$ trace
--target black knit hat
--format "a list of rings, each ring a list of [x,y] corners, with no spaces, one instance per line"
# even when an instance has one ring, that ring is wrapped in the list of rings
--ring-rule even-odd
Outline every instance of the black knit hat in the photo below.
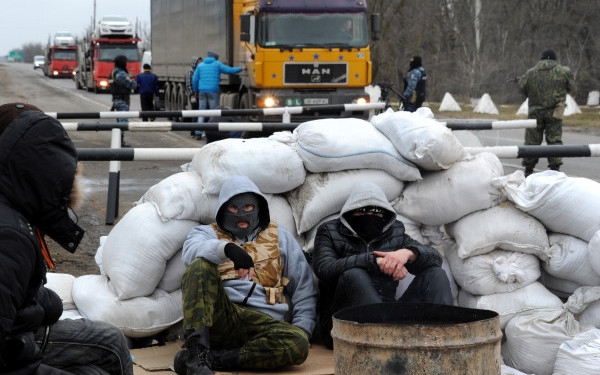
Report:
[[[14,102],[16,103],[8,103],[0,106],[0,135],[6,129],[15,118],[25,111],[32,110],[42,112],[44,112],[40,109],[32,105],[24,103]]]
[[[548,49],[543,52],[541,56],[541,60],[556,60],[556,56],[555,52],[551,49]]]

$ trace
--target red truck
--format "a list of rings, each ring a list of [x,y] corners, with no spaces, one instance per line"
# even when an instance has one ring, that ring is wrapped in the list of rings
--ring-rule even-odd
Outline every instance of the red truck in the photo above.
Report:
[[[78,64],[77,61],[77,45],[62,46],[52,45],[46,48],[45,55],[45,60],[43,68],[43,71],[46,76],[53,78],[65,77],[69,78],[73,77],[74,72]]]
[[[138,45],[141,40],[135,37],[93,37],[84,38],[77,48],[78,62],[78,66],[75,72],[74,78],[77,89],[86,89],[89,91],[100,92],[110,90],[110,75],[114,68],[114,60],[116,56],[123,55],[127,57],[128,61],[127,69],[133,79],[140,73],[140,56]]]

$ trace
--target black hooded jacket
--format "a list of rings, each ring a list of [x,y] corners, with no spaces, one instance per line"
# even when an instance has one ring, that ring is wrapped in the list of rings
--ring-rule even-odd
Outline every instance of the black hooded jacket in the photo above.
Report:
[[[69,218],[68,210],[77,164],[76,150],[63,127],[58,121],[39,111],[23,111],[0,134],[0,354],[5,353],[0,360],[11,361],[15,358],[6,358],[6,351],[14,348],[10,341],[29,335],[42,325],[55,322],[62,311],[62,304],[56,294],[44,287],[46,267],[39,240],[36,235],[36,229],[52,238],[68,251],[74,252],[85,232]],[[37,367],[39,353],[34,353],[16,366],[27,366],[28,362],[33,366]],[[10,372],[11,368],[3,368],[0,372]]]

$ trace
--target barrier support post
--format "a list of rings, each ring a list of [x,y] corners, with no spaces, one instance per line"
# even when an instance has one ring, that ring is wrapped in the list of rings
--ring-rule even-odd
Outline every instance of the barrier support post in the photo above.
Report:
[[[118,217],[119,198],[120,180],[120,161],[110,161],[109,166],[109,178],[105,224],[110,225],[114,224],[115,218]],[[111,132],[111,148],[121,148],[121,130],[118,128],[113,128]]]

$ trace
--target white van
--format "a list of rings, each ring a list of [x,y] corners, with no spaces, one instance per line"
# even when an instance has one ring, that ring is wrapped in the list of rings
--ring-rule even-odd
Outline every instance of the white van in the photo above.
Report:
[[[144,64],[149,64],[151,67],[152,63],[151,51],[144,51],[140,62],[140,73],[141,71],[142,73]]]

